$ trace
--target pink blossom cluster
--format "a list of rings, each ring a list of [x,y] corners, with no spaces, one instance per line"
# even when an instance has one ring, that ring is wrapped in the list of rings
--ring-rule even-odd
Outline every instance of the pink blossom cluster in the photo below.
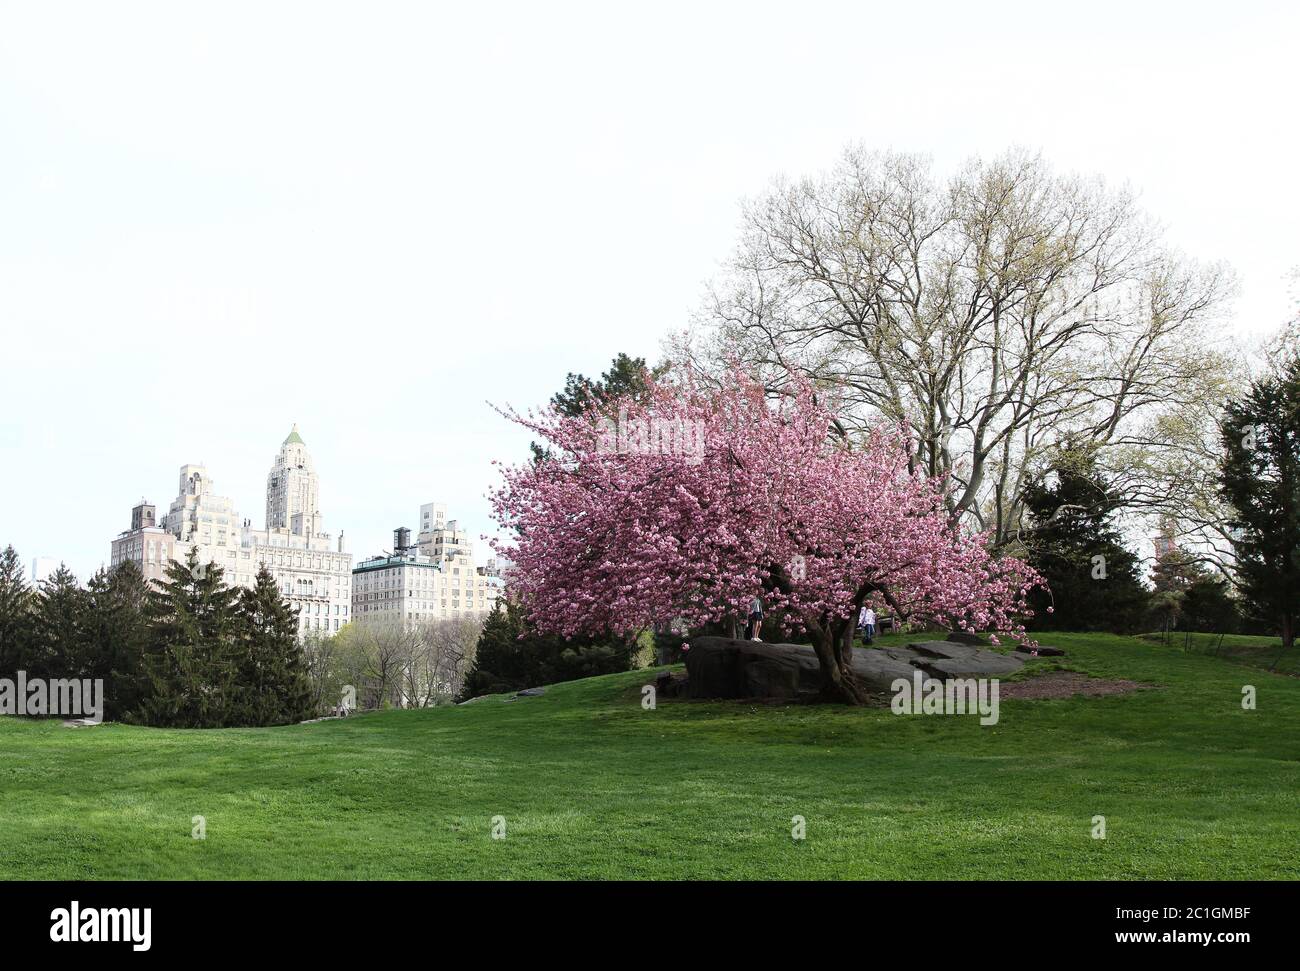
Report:
[[[511,584],[537,629],[569,636],[606,630],[627,634],[678,619],[694,627],[746,613],[751,596],[762,595],[768,608],[782,608],[791,627],[830,629],[855,616],[864,601],[914,620],[1003,633],[1025,641],[1026,596],[1042,579],[1022,560],[991,555],[983,536],[963,532],[944,508],[944,483],[910,472],[904,430],[881,426],[856,443],[834,433],[836,416],[811,383],[795,378],[776,402],[742,369],[735,366],[721,388],[688,374],[650,384],[648,394],[605,404],[633,420],[686,422],[703,441],[702,460],[691,463],[658,451],[614,451],[601,447],[602,414],[568,417],[553,410],[507,414],[545,441],[550,453],[542,462],[504,468],[504,482],[491,495],[496,519],[514,538],[492,545],[516,565]]]

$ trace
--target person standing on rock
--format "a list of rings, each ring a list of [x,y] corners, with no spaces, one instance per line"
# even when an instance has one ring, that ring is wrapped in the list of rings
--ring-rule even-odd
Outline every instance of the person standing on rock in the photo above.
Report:
[[[860,611],[859,624],[863,631],[863,640],[865,644],[872,644],[874,638],[876,622],[876,615],[874,610],[869,604],[865,604]]]
[[[760,635],[763,618],[763,604],[761,598],[756,594],[751,600],[748,621],[748,630],[750,638],[754,641],[761,641]]]

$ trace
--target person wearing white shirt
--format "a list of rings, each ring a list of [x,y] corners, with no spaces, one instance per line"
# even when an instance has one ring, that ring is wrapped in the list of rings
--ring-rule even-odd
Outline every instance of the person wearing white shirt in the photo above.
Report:
[[[861,609],[859,616],[859,627],[862,627],[864,643],[871,644],[875,635],[876,615],[874,609],[869,605],[864,605]]]

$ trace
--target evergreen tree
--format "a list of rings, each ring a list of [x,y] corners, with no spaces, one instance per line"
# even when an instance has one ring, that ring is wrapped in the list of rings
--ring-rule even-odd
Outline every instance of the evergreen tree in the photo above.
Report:
[[[1300,353],[1294,352],[1270,374],[1254,382],[1245,398],[1227,404],[1220,429],[1224,451],[1220,466],[1220,491],[1232,508],[1237,582],[1248,609],[1274,621],[1287,651],[1293,646],[1300,612]]]
[[[648,389],[648,379],[658,378],[668,369],[665,363],[650,369],[644,358],[632,358],[622,352],[613,359],[610,368],[599,379],[593,380],[576,373],[569,373],[566,378],[565,388],[552,397],[552,404],[562,413],[573,418],[594,408],[603,408],[606,402],[627,395],[640,399]]]
[[[91,678],[93,667],[87,649],[85,634],[89,603],[86,594],[79,585],[75,576],[63,564],[41,584],[33,609],[32,649],[29,656],[27,672],[29,677],[56,678]]]
[[[683,643],[689,643],[690,637],[688,632],[677,628],[666,626],[655,630],[653,634],[653,642],[655,650],[655,664],[674,664],[684,662],[684,653],[681,648]]]
[[[240,646],[236,698],[229,724],[258,725],[292,724],[313,715],[311,695],[302,648],[298,639],[297,614],[282,594],[272,575],[263,564],[258,571],[254,589],[241,591],[240,599]]]
[[[1225,580],[1214,575],[1189,552],[1178,547],[1173,547],[1158,557],[1152,573],[1153,594],[1152,599],[1153,611],[1167,630],[1177,629],[1215,633],[1235,632],[1239,625],[1238,609]]]
[[[100,569],[87,584],[88,607],[85,636],[92,674],[87,677],[104,678],[105,718],[119,720],[138,707],[149,684],[142,664],[148,632],[146,613],[149,589],[139,565],[127,559],[111,570]]]
[[[497,693],[628,670],[638,645],[633,639],[577,637],[570,640],[537,634],[527,628],[521,606],[508,596],[500,599],[485,621],[476,649],[474,662],[459,697],[463,700],[484,694]]]
[[[1151,578],[1153,589],[1158,592],[1167,591],[1184,593],[1199,579],[1205,576],[1205,570],[1190,553],[1178,546],[1174,546],[1158,556],[1153,569]]]
[[[1182,622],[1186,630],[1214,633],[1237,633],[1242,623],[1236,600],[1231,595],[1227,581],[1207,573],[1193,581],[1185,592],[1182,604]]]
[[[1175,545],[1157,557],[1151,576],[1153,591],[1151,602],[1153,611],[1166,631],[1176,629],[1183,612],[1187,592],[1195,581],[1203,576],[1204,572],[1189,553]]]
[[[238,663],[237,590],[224,585],[222,568],[213,563],[201,568],[192,548],[185,564],[173,561],[166,571],[167,579],[151,592],[147,610],[149,629],[144,666],[150,685],[140,707],[139,719],[148,724],[181,727],[219,727],[225,724],[234,700]]]
[[[500,598],[486,619],[477,644],[474,662],[466,677],[461,696],[462,700],[485,694],[497,693],[532,686],[526,682],[540,671],[540,664],[525,654],[518,639],[522,629],[522,613],[518,605],[507,598]]]
[[[589,410],[603,408],[606,402],[624,395],[631,395],[640,400],[648,390],[648,380],[660,377],[669,370],[666,361],[650,369],[643,357],[633,358],[620,352],[611,362],[611,367],[598,379],[591,379],[579,373],[570,372],[566,378],[564,389],[551,397],[551,404],[564,415],[575,417]],[[547,451],[534,442],[530,446],[535,462],[541,461]]]
[[[1024,492],[1030,527],[1024,536],[1030,563],[1046,578],[1050,591],[1034,590],[1029,598],[1035,612],[1029,626],[1039,629],[1131,631],[1139,627],[1147,609],[1148,595],[1140,580],[1136,557],[1124,545],[1113,518],[1120,503],[1097,472],[1095,462],[1086,454],[1065,448],[1051,468],[1056,481],[1048,483],[1051,475],[1032,481]]]
[[[31,643],[31,624],[32,592],[26,581],[17,553],[12,546],[7,546],[0,554],[0,677],[13,677],[18,670],[25,670],[29,658]]]

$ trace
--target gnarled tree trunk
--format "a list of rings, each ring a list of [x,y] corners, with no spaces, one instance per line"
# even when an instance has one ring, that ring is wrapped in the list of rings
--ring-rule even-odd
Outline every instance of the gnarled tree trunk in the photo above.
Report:
[[[822,679],[822,694],[828,700],[854,705],[864,705],[868,698],[868,693],[857,680],[852,670],[852,659],[854,623],[852,618],[837,625],[833,623],[808,625],[812,642],[820,664]]]

